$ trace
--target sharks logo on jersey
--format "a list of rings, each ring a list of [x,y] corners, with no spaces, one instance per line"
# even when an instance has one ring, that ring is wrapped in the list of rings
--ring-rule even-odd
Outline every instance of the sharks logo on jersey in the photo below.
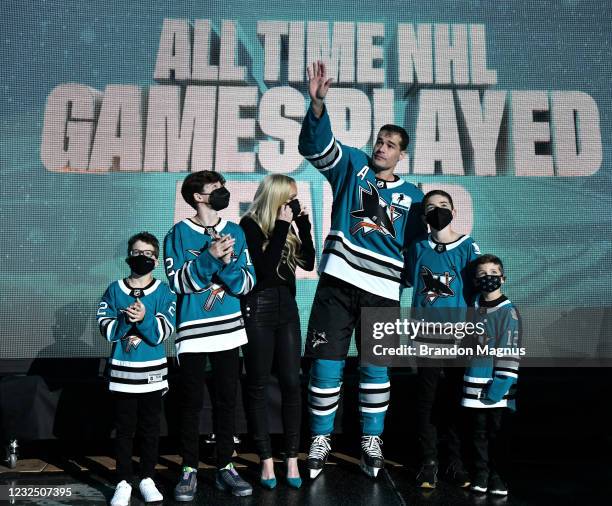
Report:
[[[369,190],[360,186],[361,209],[350,212],[351,216],[361,220],[354,225],[351,229],[351,234],[355,235],[359,230],[363,230],[363,234],[366,235],[374,231],[377,231],[384,235],[389,235],[394,238],[396,237],[396,231],[393,224],[401,215],[394,207],[381,198],[377,189],[372,183],[368,181]]]
[[[420,273],[424,286],[420,293],[425,295],[428,302],[433,305],[438,298],[454,297],[455,293],[450,286],[456,276],[447,271],[441,274],[435,274],[428,267],[423,266]]]
[[[137,335],[130,335],[122,339],[124,345],[124,349],[126,353],[129,353],[132,349],[136,349],[140,344],[142,341],[141,337]]]
[[[207,311],[211,311],[217,301],[223,301],[225,294],[225,290],[222,285],[213,283],[205,289],[203,293],[209,292],[208,296],[204,305],[204,309]]]
[[[211,311],[217,301],[223,301],[225,294],[225,290],[223,286],[215,283],[211,283],[202,293],[209,292],[208,296],[204,304],[203,308],[207,311]],[[196,257],[200,255],[203,250],[188,249],[187,251]],[[236,258],[235,252],[232,252],[232,259]]]

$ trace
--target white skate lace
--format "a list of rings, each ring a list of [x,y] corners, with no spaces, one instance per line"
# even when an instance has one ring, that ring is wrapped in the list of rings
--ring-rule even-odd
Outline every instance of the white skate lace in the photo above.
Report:
[[[383,458],[382,448],[381,450],[382,441],[380,437],[376,436],[362,436],[361,442],[361,446],[362,450],[370,456],[376,458]]]
[[[319,435],[313,437],[309,454],[308,458],[313,459],[317,459],[321,460],[325,458],[331,449],[329,437],[324,435]]]

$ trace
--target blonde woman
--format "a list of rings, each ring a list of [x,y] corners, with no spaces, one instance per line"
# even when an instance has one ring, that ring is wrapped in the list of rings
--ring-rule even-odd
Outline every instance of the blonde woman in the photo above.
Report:
[[[277,373],[282,395],[282,415],[287,465],[287,480],[290,487],[298,488],[302,485],[297,463],[300,427],[301,402],[300,379],[301,336],[297,305],[295,299],[295,267],[310,271],[314,268],[315,253],[310,231],[311,226],[306,208],[297,201],[297,186],[293,178],[275,173],[264,178],[257,190],[253,203],[240,222],[245,234],[248,247],[256,273],[256,284],[252,292],[242,299],[242,307],[249,343],[244,349],[248,383],[248,414],[256,447],[262,464],[261,485],[272,490],[276,484],[267,419],[266,388],[274,359],[276,355]]]

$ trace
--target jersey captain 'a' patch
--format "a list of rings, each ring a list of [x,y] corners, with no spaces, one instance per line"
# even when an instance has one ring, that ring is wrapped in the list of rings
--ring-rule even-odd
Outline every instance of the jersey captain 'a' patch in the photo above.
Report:
[[[440,274],[434,273],[427,267],[423,266],[420,273],[424,286],[420,293],[425,295],[425,297],[430,304],[434,304],[438,298],[445,298],[454,296],[455,294],[450,285],[456,276],[447,271]]]
[[[396,231],[393,224],[401,215],[393,205],[389,205],[379,194],[377,188],[368,180],[369,190],[362,187],[360,188],[361,209],[355,211],[351,211],[351,216],[360,220],[351,229],[351,234],[356,234],[359,230],[363,230],[364,235],[377,231],[384,235],[389,235],[394,238],[396,237]]]

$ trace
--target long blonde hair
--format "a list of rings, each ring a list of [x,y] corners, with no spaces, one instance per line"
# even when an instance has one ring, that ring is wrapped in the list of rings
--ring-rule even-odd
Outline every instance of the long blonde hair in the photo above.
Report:
[[[245,214],[257,223],[266,238],[264,245],[264,249],[266,248],[273,231],[279,208],[286,202],[291,193],[291,184],[295,184],[295,180],[288,176],[280,174],[270,174],[265,177],[260,184],[256,192],[252,203]],[[294,272],[297,265],[303,265],[303,261],[299,256],[299,251],[301,242],[290,225],[283,251],[283,259],[285,259],[290,269]],[[281,263],[280,261],[276,268],[278,274],[280,275],[279,268]]]

